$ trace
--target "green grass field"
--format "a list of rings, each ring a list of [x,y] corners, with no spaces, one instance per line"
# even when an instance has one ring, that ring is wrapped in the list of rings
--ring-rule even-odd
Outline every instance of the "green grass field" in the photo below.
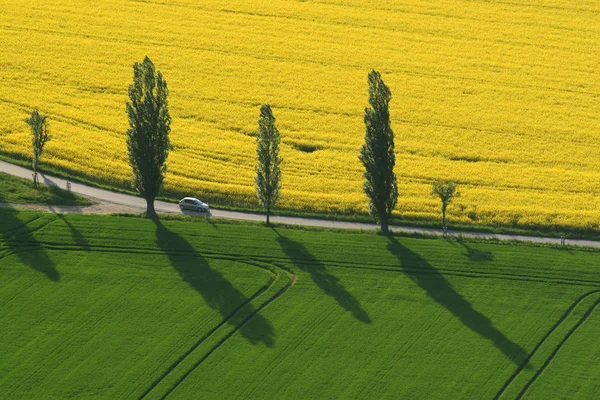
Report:
[[[371,233],[338,233],[222,222],[153,221],[124,217],[37,214],[0,210],[0,390],[6,398],[402,398],[546,398],[567,397],[592,398],[600,391],[597,338],[600,320],[594,310],[600,298],[599,253],[546,247],[379,236]]]
[[[50,205],[92,205],[91,201],[72,192],[53,186],[42,184],[35,188],[32,181],[20,178],[4,173],[0,172],[0,203],[34,203]]]

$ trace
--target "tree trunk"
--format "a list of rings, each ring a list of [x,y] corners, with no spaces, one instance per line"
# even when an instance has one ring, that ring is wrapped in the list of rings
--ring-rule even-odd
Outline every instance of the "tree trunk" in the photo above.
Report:
[[[157,216],[154,205],[154,198],[146,198],[147,207],[146,214],[146,218],[153,219],[157,219],[158,216]]]
[[[38,174],[37,172],[38,160],[35,154],[35,150],[32,162],[33,176],[33,181],[34,187],[37,187],[38,181]]]
[[[380,217],[380,225],[382,233],[386,235],[389,233],[389,223],[388,216],[382,213]]]
[[[442,206],[442,227],[445,228],[446,228],[446,206]]]
[[[266,224],[269,225],[270,225],[270,209],[271,208],[267,207],[266,218]]]

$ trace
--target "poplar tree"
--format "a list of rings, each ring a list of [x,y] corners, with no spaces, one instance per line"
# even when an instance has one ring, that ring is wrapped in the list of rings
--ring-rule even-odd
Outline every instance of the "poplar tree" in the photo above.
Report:
[[[32,162],[34,187],[38,185],[38,170],[39,160],[42,154],[45,145],[50,139],[47,121],[47,116],[40,114],[38,110],[34,109],[30,117],[25,120],[28,125],[30,126],[32,134],[32,143],[33,155]]]
[[[154,206],[154,202],[162,185],[166,171],[166,161],[170,147],[169,135],[171,119],[168,109],[168,91],[167,84],[161,73],[156,71],[153,62],[146,56],[142,63],[134,63],[133,68],[133,83],[128,87],[129,100],[126,104],[126,111],[129,121],[130,128],[127,132],[127,145],[130,165],[133,172],[133,186],[147,202],[146,218],[157,218]]]
[[[396,176],[394,172],[395,161],[394,146],[394,134],[391,128],[389,109],[389,102],[391,98],[391,93],[378,72],[374,70],[368,74],[368,91],[370,107],[365,108],[364,122],[366,130],[365,135],[365,142],[361,149],[360,159],[365,168],[363,189],[369,200],[369,211],[379,224],[382,232],[387,234],[389,230],[389,221],[391,214],[397,203],[398,193]]]
[[[255,180],[258,199],[261,205],[266,208],[266,223],[270,224],[270,211],[280,197],[281,179],[281,175],[280,166],[282,159],[279,155],[280,134],[275,125],[275,120],[270,106],[267,104],[261,106],[260,113],[260,117],[258,121],[257,152],[257,159],[256,176]]]

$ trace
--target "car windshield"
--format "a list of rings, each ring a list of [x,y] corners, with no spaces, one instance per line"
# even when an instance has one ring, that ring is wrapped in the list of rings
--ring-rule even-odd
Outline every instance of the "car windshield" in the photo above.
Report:
[[[206,204],[197,199],[191,199],[187,198],[189,199],[184,199],[183,202],[193,204],[200,205],[204,205]]]

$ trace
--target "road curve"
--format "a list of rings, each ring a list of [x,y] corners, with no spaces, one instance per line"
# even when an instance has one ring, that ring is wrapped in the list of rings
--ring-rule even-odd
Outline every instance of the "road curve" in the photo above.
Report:
[[[145,210],[145,200],[139,197],[102,189],[78,183],[71,182],[71,190],[76,193],[93,199],[112,204],[112,212],[129,212],[136,211],[141,212]],[[328,220],[320,219],[295,217],[273,216],[270,220],[275,223],[304,226],[343,229],[374,230],[378,228],[376,224]],[[450,236],[481,239],[493,239],[503,241],[517,241],[560,245],[560,239],[543,237],[461,231],[448,230],[446,234]],[[251,221],[264,221],[264,215],[253,213],[212,209],[212,217]],[[32,171],[28,169],[0,160],[0,172],[32,180]],[[399,226],[390,226],[391,231],[418,234],[443,236],[444,232],[440,229]],[[177,204],[160,201],[155,201],[155,208],[157,212],[164,213],[181,214]],[[46,184],[66,188],[68,180],[41,173],[41,181]],[[579,246],[600,248],[600,242],[589,240],[568,240],[566,244]],[[60,207],[50,207],[49,211],[62,212]],[[202,215],[204,214],[188,213],[192,215]]]

